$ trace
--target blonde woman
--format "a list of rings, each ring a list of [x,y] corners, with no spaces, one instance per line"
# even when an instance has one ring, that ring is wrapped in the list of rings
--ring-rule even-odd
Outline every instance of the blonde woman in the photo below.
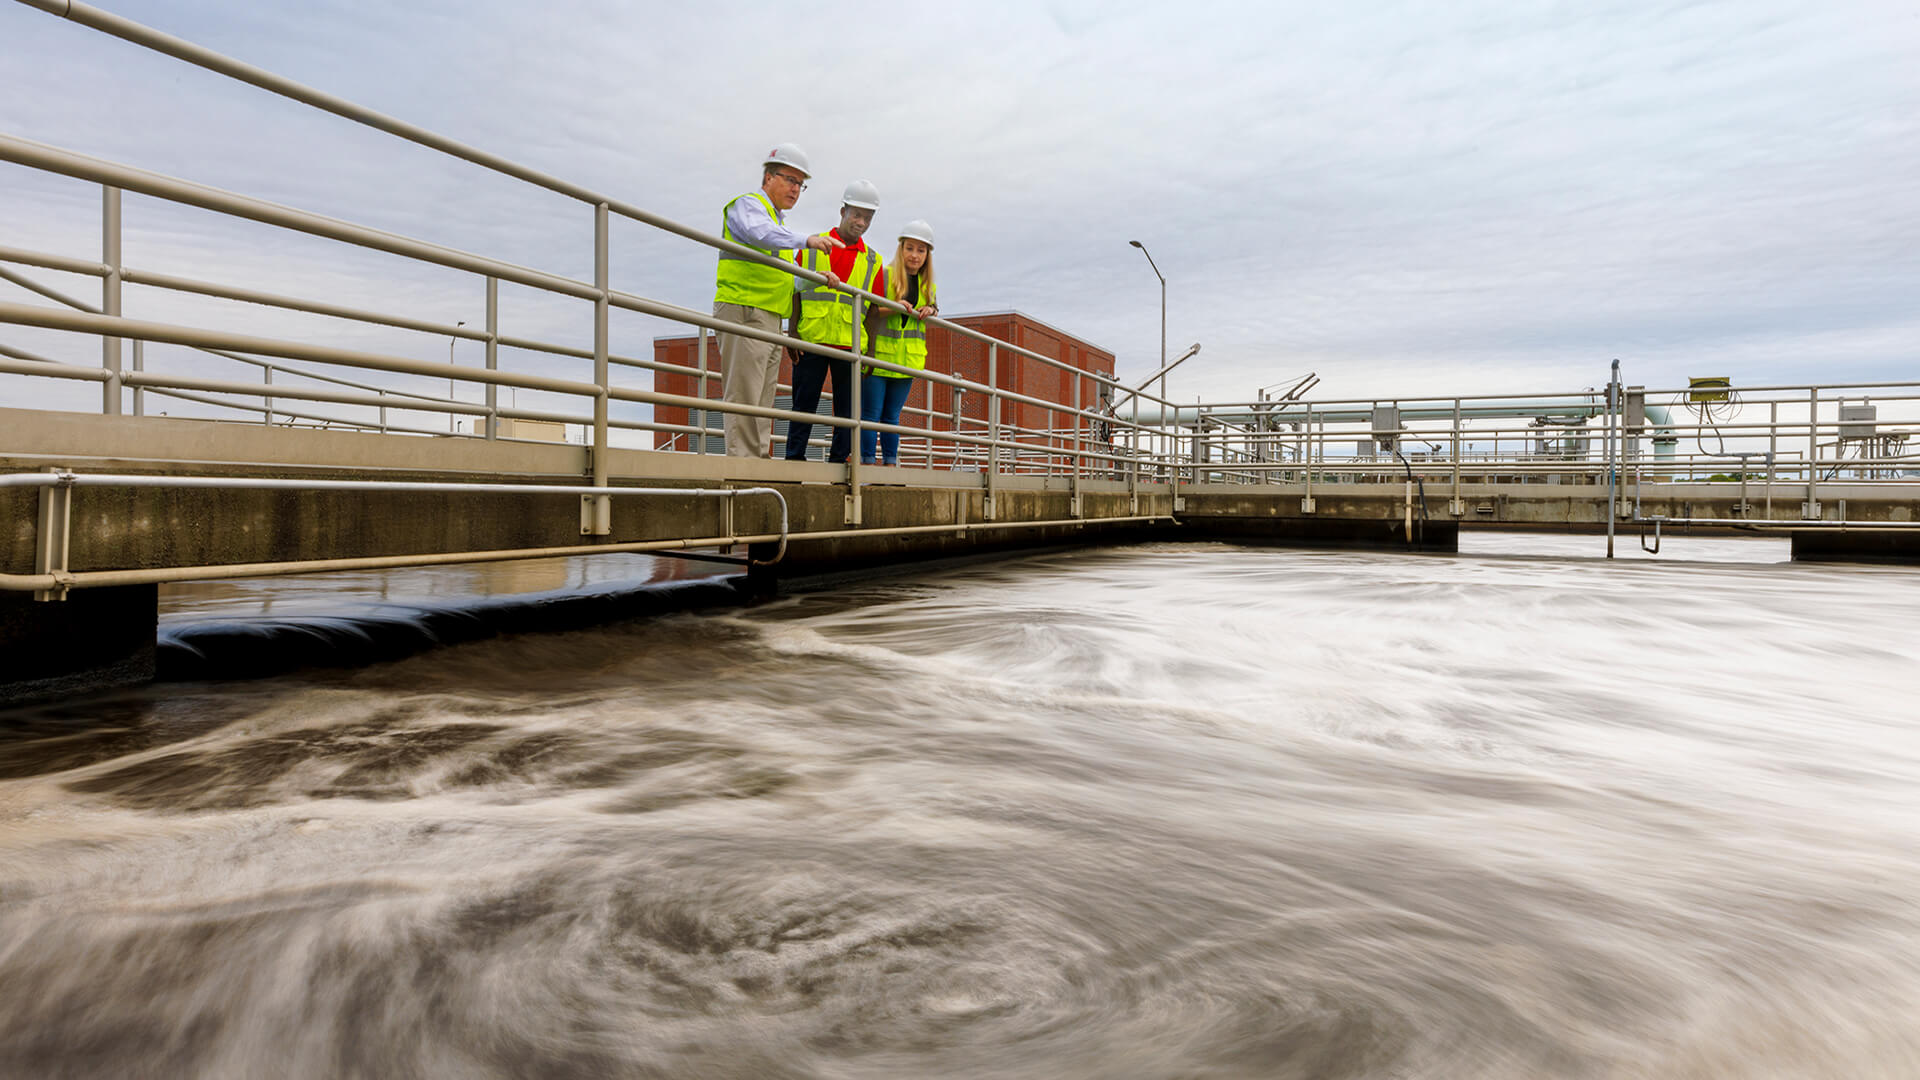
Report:
[[[934,237],[929,223],[918,219],[902,227],[894,260],[886,267],[885,296],[915,311],[915,316],[888,311],[873,334],[874,358],[906,367],[924,369],[926,361],[926,318],[937,314],[938,308],[931,258]],[[914,380],[910,374],[868,366],[862,375],[862,421],[897,425]],[[861,431],[861,464],[897,465],[899,438],[898,432]]]

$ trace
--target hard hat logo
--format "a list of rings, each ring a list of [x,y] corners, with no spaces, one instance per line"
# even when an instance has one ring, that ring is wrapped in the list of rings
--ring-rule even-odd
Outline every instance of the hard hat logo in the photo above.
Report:
[[[811,171],[807,156],[796,144],[782,143],[770,150],[763,162],[764,166],[782,165],[792,168],[804,177],[811,177]]]

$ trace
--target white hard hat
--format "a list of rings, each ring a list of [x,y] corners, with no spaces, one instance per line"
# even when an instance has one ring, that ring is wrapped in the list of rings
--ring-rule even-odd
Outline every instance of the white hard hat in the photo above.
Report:
[[[869,180],[855,180],[848,185],[843,195],[842,205],[874,210],[879,209],[879,197],[877,189]]]
[[[913,239],[923,242],[931,249],[934,245],[933,231],[929,223],[924,220],[916,219],[902,227],[899,234],[900,239]]]
[[[782,143],[770,150],[763,161],[763,167],[777,164],[791,167],[810,179],[811,173],[807,157],[803,150],[794,143]]]

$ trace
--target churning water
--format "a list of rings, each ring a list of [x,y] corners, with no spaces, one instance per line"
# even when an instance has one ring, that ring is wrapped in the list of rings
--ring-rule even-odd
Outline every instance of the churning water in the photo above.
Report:
[[[1671,539],[1662,558],[1599,562],[1599,538],[1469,538],[1472,553],[1443,557],[1170,545],[1064,552],[582,632],[500,637],[365,668],[228,684],[182,684],[7,717],[0,753],[0,1076],[690,1077],[1911,1078],[1920,1074],[1920,571],[1788,564],[1772,541]]]

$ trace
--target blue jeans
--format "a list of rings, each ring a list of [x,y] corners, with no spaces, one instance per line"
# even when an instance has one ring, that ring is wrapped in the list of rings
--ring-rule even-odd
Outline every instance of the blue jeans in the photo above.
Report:
[[[862,379],[862,421],[897,424],[914,382],[911,377],[887,377],[876,374],[863,374]],[[899,433],[863,430],[861,434],[861,459],[863,464],[875,464],[875,445],[877,440],[881,451],[882,463],[892,465],[898,462]]]
[[[853,361],[803,351],[794,362],[792,407],[795,412],[817,413],[823,385],[830,372],[833,386],[832,407],[834,416],[851,419]],[[805,458],[813,424],[795,420],[789,424],[784,456],[789,460],[801,460]],[[851,428],[833,427],[827,461],[834,463],[845,463],[851,448]]]

